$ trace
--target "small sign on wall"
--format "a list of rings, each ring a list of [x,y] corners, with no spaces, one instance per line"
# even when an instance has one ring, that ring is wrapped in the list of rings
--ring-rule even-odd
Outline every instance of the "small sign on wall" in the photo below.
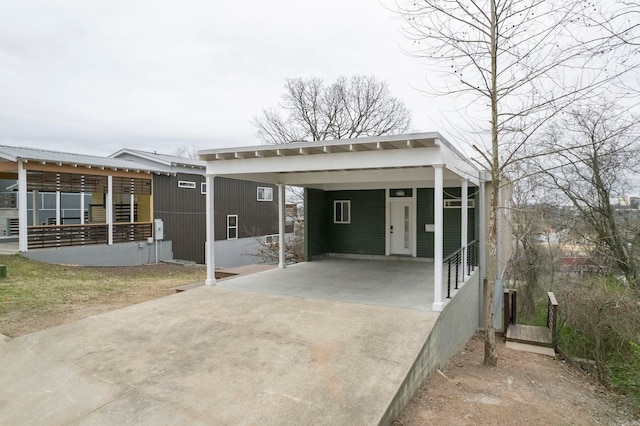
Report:
[[[191,189],[195,189],[196,187],[196,183],[191,181],[178,181],[178,187],[180,188]]]

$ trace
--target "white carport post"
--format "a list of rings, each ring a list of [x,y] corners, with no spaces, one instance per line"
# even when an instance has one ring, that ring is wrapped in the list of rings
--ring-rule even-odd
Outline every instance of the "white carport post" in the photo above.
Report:
[[[279,210],[278,208],[279,220],[279,259],[278,268],[286,268],[285,251],[285,227],[286,221],[285,188],[285,184],[277,184],[278,190],[278,202]]]
[[[211,286],[216,284],[215,271],[215,213],[214,190],[215,175],[207,175],[206,178],[206,232],[205,255],[205,262],[207,266],[207,276],[205,284]]]
[[[444,188],[443,181],[443,173],[444,164],[433,165],[435,177],[434,194],[434,284],[433,311],[440,312],[443,308],[442,294],[443,256],[443,192]]]
[[[27,252],[28,248],[28,229],[27,225],[28,221],[27,200],[27,172],[24,167],[23,160],[18,159],[18,205],[19,227],[19,252]]]
[[[56,199],[55,197],[56,205],[56,225],[59,226],[62,224],[61,221],[61,191],[57,190],[55,194],[56,194]]]
[[[106,206],[105,207],[107,226],[108,240],[108,245],[113,245],[113,177],[109,174],[107,181],[107,192],[105,202]]]
[[[460,281],[464,282],[466,274],[470,272],[469,270],[465,270],[465,268],[468,268],[466,260],[468,256],[467,250],[468,236],[468,179],[461,179],[461,244],[462,254],[463,258],[461,259],[462,267],[462,273],[460,277]]]

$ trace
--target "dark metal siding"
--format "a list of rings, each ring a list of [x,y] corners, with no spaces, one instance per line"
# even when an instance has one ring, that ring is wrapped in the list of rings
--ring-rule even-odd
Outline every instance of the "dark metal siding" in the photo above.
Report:
[[[216,177],[214,190],[215,204],[215,240],[227,240],[227,215],[238,215],[238,238],[275,234],[279,233],[278,214],[278,198],[277,187],[273,185],[226,178]],[[257,187],[269,187],[273,189],[273,201],[257,201]]]
[[[203,264],[205,260],[206,222],[206,209],[205,195],[201,193],[201,183],[205,182],[205,176],[200,175],[179,173],[175,176],[156,175],[154,179],[154,218],[163,220],[164,228],[164,238],[172,241],[174,257],[178,259],[190,260]],[[196,188],[178,188],[178,181],[190,181],[196,183]]]
[[[201,193],[201,184],[205,182],[205,175],[179,173],[175,176],[155,175],[154,180],[154,218],[163,219],[165,239],[172,240],[174,257],[178,259],[190,260],[200,263],[205,263],[206,221],[206,195]],[[240,238],[278,233],[277,206],[277,188],[273,185],[216,177],[214,193],[215,201],[215,240],[223,240],[227,239],[226,221],[228,215],[238,214],[238,233]],[[270,202],[257,202],[257,186],[273,187],[274,200]],[[195,188],[178,188],[178,181],[188,181],[197,183]]]
[[[363,190],[361,191],[326,191],[326,198],[327,222],[328,238],[328,252],[373,255],[385,255],[385,190]],[[349,224],[333,224],[333,200],[350,200],[351,216]]]
[[[324,255],[327,251],[327,228],[326,230],[327,220],[326,198],[324,190],[305,189],[304,210],[305,220],[304,218],[305,232],[305,261],[311,261],[313,256]]]

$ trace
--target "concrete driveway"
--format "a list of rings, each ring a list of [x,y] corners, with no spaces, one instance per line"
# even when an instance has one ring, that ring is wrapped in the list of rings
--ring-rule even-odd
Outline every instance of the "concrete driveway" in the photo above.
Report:
[[[0,424],[140,424],[275,425],[330,424],[369,425],[378,423],[428,336],[438,314],[421,310],[329,300],[298,295],[278,295],[216,287],[199,288],[16,338],[0,344]],[[246,278],[261,282],[261,273]]]

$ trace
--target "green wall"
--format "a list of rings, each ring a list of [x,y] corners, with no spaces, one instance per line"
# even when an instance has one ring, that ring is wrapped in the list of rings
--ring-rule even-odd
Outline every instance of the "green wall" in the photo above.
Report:
[[[305,248],[304,246],[305,261],[310,261],[312,257],[327,253],[327,241],[326,216],[331,212],[326,210],[326,199],[325,192],[321,190],[309,189],[305,189],[304,194],[304,213],[305,219],[304,223],[305,231]]]
[[[305,258],[309,261],[314,256],[330,253],[364,254],[369,255],[385,255],[385,224],[385,190],[333,191],[326,191],[306,189],[305,194]],[[425,224],[434,224],[433,198],[434,188],[418,188],[417,193],[417,257],[433,258],[433,232],[424,232]],[[443,244],[443,256],[447,256],[460,248],[461,209],[444,209],[443,214],[444,229]],[[351,224],[333,224],[333,204],[335,200],[351,200]],[[477,239],[477,208],[468,210],[468,242]],[[445,188],[444,198],[459,198],[461,187]],[[478,203],[477,188],[471,186],[468,192]]]
[[[326,208],[329,214],[326,221],[327,227],[327,243],[328,251],[334,253],[341,253],[375,255],[385,255],[385,190],[364,190],[360,191],[326,191]],[[334,200],[350,200],[351,210],[350,224],[333,224],[333,204]]]

